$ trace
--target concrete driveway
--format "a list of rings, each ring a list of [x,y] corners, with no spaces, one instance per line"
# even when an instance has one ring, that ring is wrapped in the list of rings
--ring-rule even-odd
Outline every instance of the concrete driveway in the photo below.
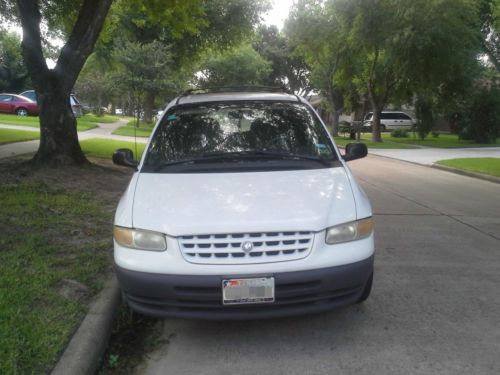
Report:
[[[376,218],[376,265],[374,289],[369,300],[362,304],[319,315],[261,321],[239,322],[211,322],[167,319],[162,324],[162,335],[166,343],[148,355],[147,360],[137,369],[136,374],[346,374],[500,374],[500,188],[497,184],[393,160],[372,156],[350,164],[372,201]]]

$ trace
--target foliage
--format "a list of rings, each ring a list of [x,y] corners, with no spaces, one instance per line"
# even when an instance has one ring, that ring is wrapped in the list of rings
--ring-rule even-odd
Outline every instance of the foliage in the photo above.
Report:
[[[161,92],[169,89],[175,87],[175,83],[172,79],[172,64],[171,66],[172,54],[170,51],[170,46],[166,45],[160,41],[153,41],[149,43],[142,43],[125,40],[121,44],[121,46],[115,49],[114,56],[119,66],[113,77],[117,84],[125,92],[129,93],[135,103],[136,114],[139,115],[144,99],[148,94],[154,96]],[[150,122],[152,108],[149,108],[148,119]]]
[[[21,54],[21,41],[17,34],[13,32],[2,32],[0,29],[0,92],[7,92],[18,93],[27,87],[28,81],[28,73]]]
[[[332,134],[337,135],[339,116],[344,107],[344,98],[346,91],[346,86],[349,79],[343,79],[348,68],[350,55],[348,51],[349,46],[346,42],[346,34],[341,17],[341,12],[336,8],[337,2],[330,1],[325,4],[321,1],[315,0],[300,0],[292,8],[284,30],[295,48],[295,54],[303,57],[311,71],[311,81],[314,87],[327,99],[328,109],[333,115],[332,128]]]
[[[461,119],[461,123],[462,127],[460,135],[462,139],[471,139],[478,143],[495,143],[500,134],[500,88],[495,87],[490,89],[486,88],[481,89],[474,95],[470,99],[465,107],[465,111]]]
[[[408,130],[406,129],[395,129],[391,131],[391,137],[398,138],[407,138],[408,136]]]
[[[267,84],[271,86],[276,86],[285,87],[292,92],[302,96],[308,96],[312,90],[310,79],[310,69],[303,56],[294,52],[295,48],[291,43],[290,38],[286,35],[278,30],[276,26],[269,26],[261,25],[253,39],[252,44],[253,48],[266,60],[270,62],[271,71],[270,71]]]
[[[483,50],[488,57],[490,62],[491,62],[498,72],[500,72],[500,0],[480,0],[480,9],[481,25],[480,25],[482,36],[482,44]]]
[[[206,58],[200,65],[200,73],[196,80],[198,86],[204,88],[211,87],[254,85],[264,85],[268,82],[268,78],[271,71],[270,63],[263,58],[258,52],[253,49],[251,45],[243,45],[219,54],[209,54]]]
[[[78,95],[80,99],[84,98],[86,103],[89,105],[94,113],[98,114],[102,114],[102,107],[105,107],[118,96],[118,89],[119,83],[112,74],[113,69],[110,69],[111,62],[100,58],[96,53],[90,56],[80,74],[78,80],[75,85],[74,92]]]

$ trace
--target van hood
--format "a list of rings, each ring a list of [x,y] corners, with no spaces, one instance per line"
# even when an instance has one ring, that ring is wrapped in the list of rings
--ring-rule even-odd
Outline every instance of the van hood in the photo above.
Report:
[[[140,173],[136,185],[133,207],[133,227],[161,232],[173,236],[200,234],[239,233],[270,231],[320,231],[330,226],[356,220],[356,207],[349,180],[344,167],[310,170],[232,173],[176,174],[150,173]]]

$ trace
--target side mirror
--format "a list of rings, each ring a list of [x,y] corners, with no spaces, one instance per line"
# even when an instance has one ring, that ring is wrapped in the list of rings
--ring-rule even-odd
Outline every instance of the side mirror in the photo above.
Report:
[[[350,143],[346,145],[345,149],[345,153],[343,157],[344,161],[349,161],[359,159],[364,157],[368,155],[368,150],[366,145],[362,143]]]
[[[138,165],[138,161],[134,160],[133,152],[129,149],[118,149],[113,153],[112,158],[114,164],[129,167],[136,169]]]

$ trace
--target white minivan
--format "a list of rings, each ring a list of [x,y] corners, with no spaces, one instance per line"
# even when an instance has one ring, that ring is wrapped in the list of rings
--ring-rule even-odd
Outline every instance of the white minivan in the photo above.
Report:
[[[382,131],[398,129],[412,129],[416,123],[416,120],[406,113],[399,111],[384,111],[380,113],[380,130]],[[365,117],[364,121],[363,126],[372,128],[372,121],[373,113],[369,112]]]
[[[367,156],[365,144],[347,144],[345,155],[341,154],[317,114],[305,99],[288,93],[254,89],[227,91],[188,92],[169,103],[156,125],[139,162],[134,161],[132,151],[123,148],[114,153],[113,162],[134,168],[135,172],[117,208],[114,225],[114,256],[116,272],[125,302],[135,311],[150,316],[213,319],[253,319],[295,315],[323,311],[340,306],[365,301],[372,288],[374,256],[374,239],[372,210],[368,199],[345,162]]]

